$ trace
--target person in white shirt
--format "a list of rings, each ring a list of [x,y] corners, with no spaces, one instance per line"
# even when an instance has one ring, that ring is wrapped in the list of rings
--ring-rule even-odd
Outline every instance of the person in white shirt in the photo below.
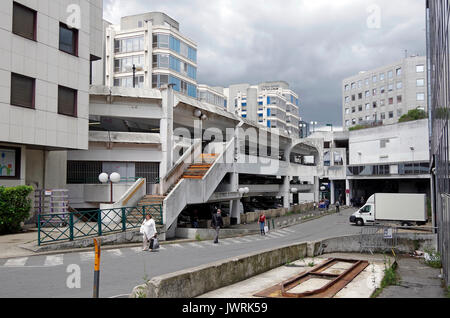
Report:
[[[148,214],[141,227],[140,231],[143,235],[143,251],[148,251],[149,249],[149,244],[150,240],[155,238],[157,237],[157,233],[156,226],[155,222],[150,214]]]

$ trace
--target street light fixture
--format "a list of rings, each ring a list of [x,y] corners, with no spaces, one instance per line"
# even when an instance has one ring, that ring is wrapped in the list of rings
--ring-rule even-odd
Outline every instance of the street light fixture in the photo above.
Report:
[[[126,67],[127,71],[132,71],[133,73],[133,88],[137,87],[136,86],[136,71],[141,71],[143,70],[143,66],[139,64],[138,65],[134,64],[127,64]]]
[[[318,125],[318,122],[316,122],[312,121],[311,124],[313,127],[313,132],[315,132],[315,126]]]
[[[111,198],[110,203],[112,204],[114,203],[113,198],[113,184],[115,183],[119,183],[121,179],[121,177],[119,173],[117,173],[115,172],[108,176],[108,174],[106,173],[101,173],[98,178],[101,183],[104,184],[108,183],[109,180],[110,186],[110,196]]]

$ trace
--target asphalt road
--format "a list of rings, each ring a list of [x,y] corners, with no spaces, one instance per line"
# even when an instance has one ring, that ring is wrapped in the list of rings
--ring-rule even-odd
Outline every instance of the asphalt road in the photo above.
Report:
[[[125,248],[101,252],[100,297],[118,297],[130,294],[134,287],[144,283],[145,279],[202,265],[221,260],[280,246],[332,237],[360,233],[360,228],[350,225],[348,219],[353,210],[346,210],[340,215],[331,215],[287,228],[277,229],[266,236],[255,235],[239,238],[221,240],[218,246],[209,241],[166,245],[158,252],[143,252],[138,248]],[[92,298],[93,282],[94,260],[93,252],[83,253],[71,253],[52,256],[37,256],[6,260],[0,260],[0,298]]]

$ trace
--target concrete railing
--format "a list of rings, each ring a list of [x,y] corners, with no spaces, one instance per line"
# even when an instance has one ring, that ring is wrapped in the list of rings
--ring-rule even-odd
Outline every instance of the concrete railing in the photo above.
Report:
[[[289,213],[299,213],[313,210],[313,203],[306,203],[302,204],[288,208],[283,208],[252,212],[248,212],[241,215],[241,223],[253,223],[258,221],[260,213],[263,211],[267,219],[270,219],[284,216]]]
[[[175,164],[165,177],[160,183],[159,194],[164,195],[173,184],[179,180],[186,170],[194,161],[195,154],[199,152],[199,148],[201,148],[202,144],[200,139],[196,139],[191,146]]]

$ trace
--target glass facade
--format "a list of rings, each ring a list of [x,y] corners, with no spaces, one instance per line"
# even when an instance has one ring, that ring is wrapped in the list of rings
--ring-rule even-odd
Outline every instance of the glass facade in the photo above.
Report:
[[[440,251],[445,281],[450,286],[450,256],[449,252],[450,238],[450,166],[449,140],[450,96],[450,73],[449,69],[450,51],[450,34],[446,31],[449,27],[450,5],[450,0],[443,0],[439,1],[427,1],[427,38],[428,64],[429,106],[430,122],[431,150],[434,173],[432,174],[434,191],[433,203],[438,231],[438,243]],[[424,66],[419,65],[416,72],[425,72]]]
[[[197,63],[197,50],[184,42],[178,39],[171,35],[161,34],[153,34],[153,48],[167,48],[173,51],[190,60],[195,63]]]
[[[122,39],[116,39],[114,42],[114,52],[118,54],[123,53],[127,53],[143,51],[145,50],[144,43],[144,36],[139,36],[137,37],[133,37]]]

